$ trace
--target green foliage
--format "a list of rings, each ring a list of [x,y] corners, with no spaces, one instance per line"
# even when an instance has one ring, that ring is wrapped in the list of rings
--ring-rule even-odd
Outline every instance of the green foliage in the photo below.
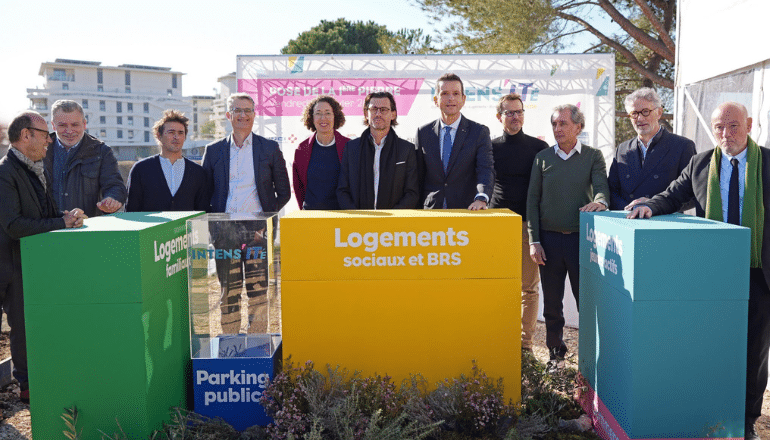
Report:
[[[213,138],[215,134],[216,128],[216,124],[214,120],[212,119],[203,124],[200,131],[203,136],[205,137],[209,137]]]
[[[394,32],[389,31],[380,37],[380,43],[384,53],[397,54],[427,54],[437,52],[432,45],[433,41],[430,35],[425,35],[422,29],[405,29]]]

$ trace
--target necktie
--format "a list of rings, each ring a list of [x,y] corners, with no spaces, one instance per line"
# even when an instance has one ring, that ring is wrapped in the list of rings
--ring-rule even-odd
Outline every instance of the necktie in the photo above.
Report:
[[[451,126],[445,126],[445,135],[443,140],[442,155],[442,160],[445,171],[447,170],[448,165],[452,147],[452,142],[450,133],[451,131]]]
[[[736,225],[740,225],[740,213],[739,190],[739,173],[738,166],[739,162],[736,158],[731,159],[732,170],[730,179],[728,201],[727,222]]]

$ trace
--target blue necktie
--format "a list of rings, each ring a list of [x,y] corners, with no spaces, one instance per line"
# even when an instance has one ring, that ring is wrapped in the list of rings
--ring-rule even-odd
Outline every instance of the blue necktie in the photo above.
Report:
[[[445,171],[447,170],[448,165],[452,147],[451,130],[451,126],[445,126],[445,135],[443,141],[442,156],[442,160]]]

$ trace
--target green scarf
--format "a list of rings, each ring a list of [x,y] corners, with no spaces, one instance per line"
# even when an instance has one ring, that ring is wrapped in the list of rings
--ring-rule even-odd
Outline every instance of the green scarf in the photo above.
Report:
[[[747,149],[747,167],[745,175],[745,181],[741,225],[751,229],[751,268],[762,268],[761,255],[761,249],[763,238],[764,214],[762,176],[762,161],[760,147],[748,136]],[[719,171],[721,167],[721,148],[716,147],[710,162],[708,178],[707,197],[705,212],[706,218],[719,221],[724,221],[720,188]]]

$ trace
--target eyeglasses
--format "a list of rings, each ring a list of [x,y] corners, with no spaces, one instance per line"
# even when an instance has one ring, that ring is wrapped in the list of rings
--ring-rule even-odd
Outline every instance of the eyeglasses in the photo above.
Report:
[[[236,108],[232,110],[231,109],[231,113],[237,115],[250,115],[254,113],[254,110],[250,108]]]
[[[651,109],[644,109],[640,111],[634,111],[629,113],[629,118],[634,119],[638,118],[640,115],[644,117],[649,117],[650,113],[657,109],[658,108],[655,108]]]
[[[514,110],[516,111],[506,110],[501,113],[506,117],[510,117],[515,115],[520,117],[524,115],[525,110],[521,109],[523,110]]]
[[[391,111],[391,109],[386,107],[369,107],[368,109],[370,113],[375,114],[379,113],[384,114],[386,114]]]
[[[44,133],[47,136],[45,137],[50,137],[50,133],[46,130],[38,129],[40,128],[31,127],[27,127],[28,130],[33,130]]]

